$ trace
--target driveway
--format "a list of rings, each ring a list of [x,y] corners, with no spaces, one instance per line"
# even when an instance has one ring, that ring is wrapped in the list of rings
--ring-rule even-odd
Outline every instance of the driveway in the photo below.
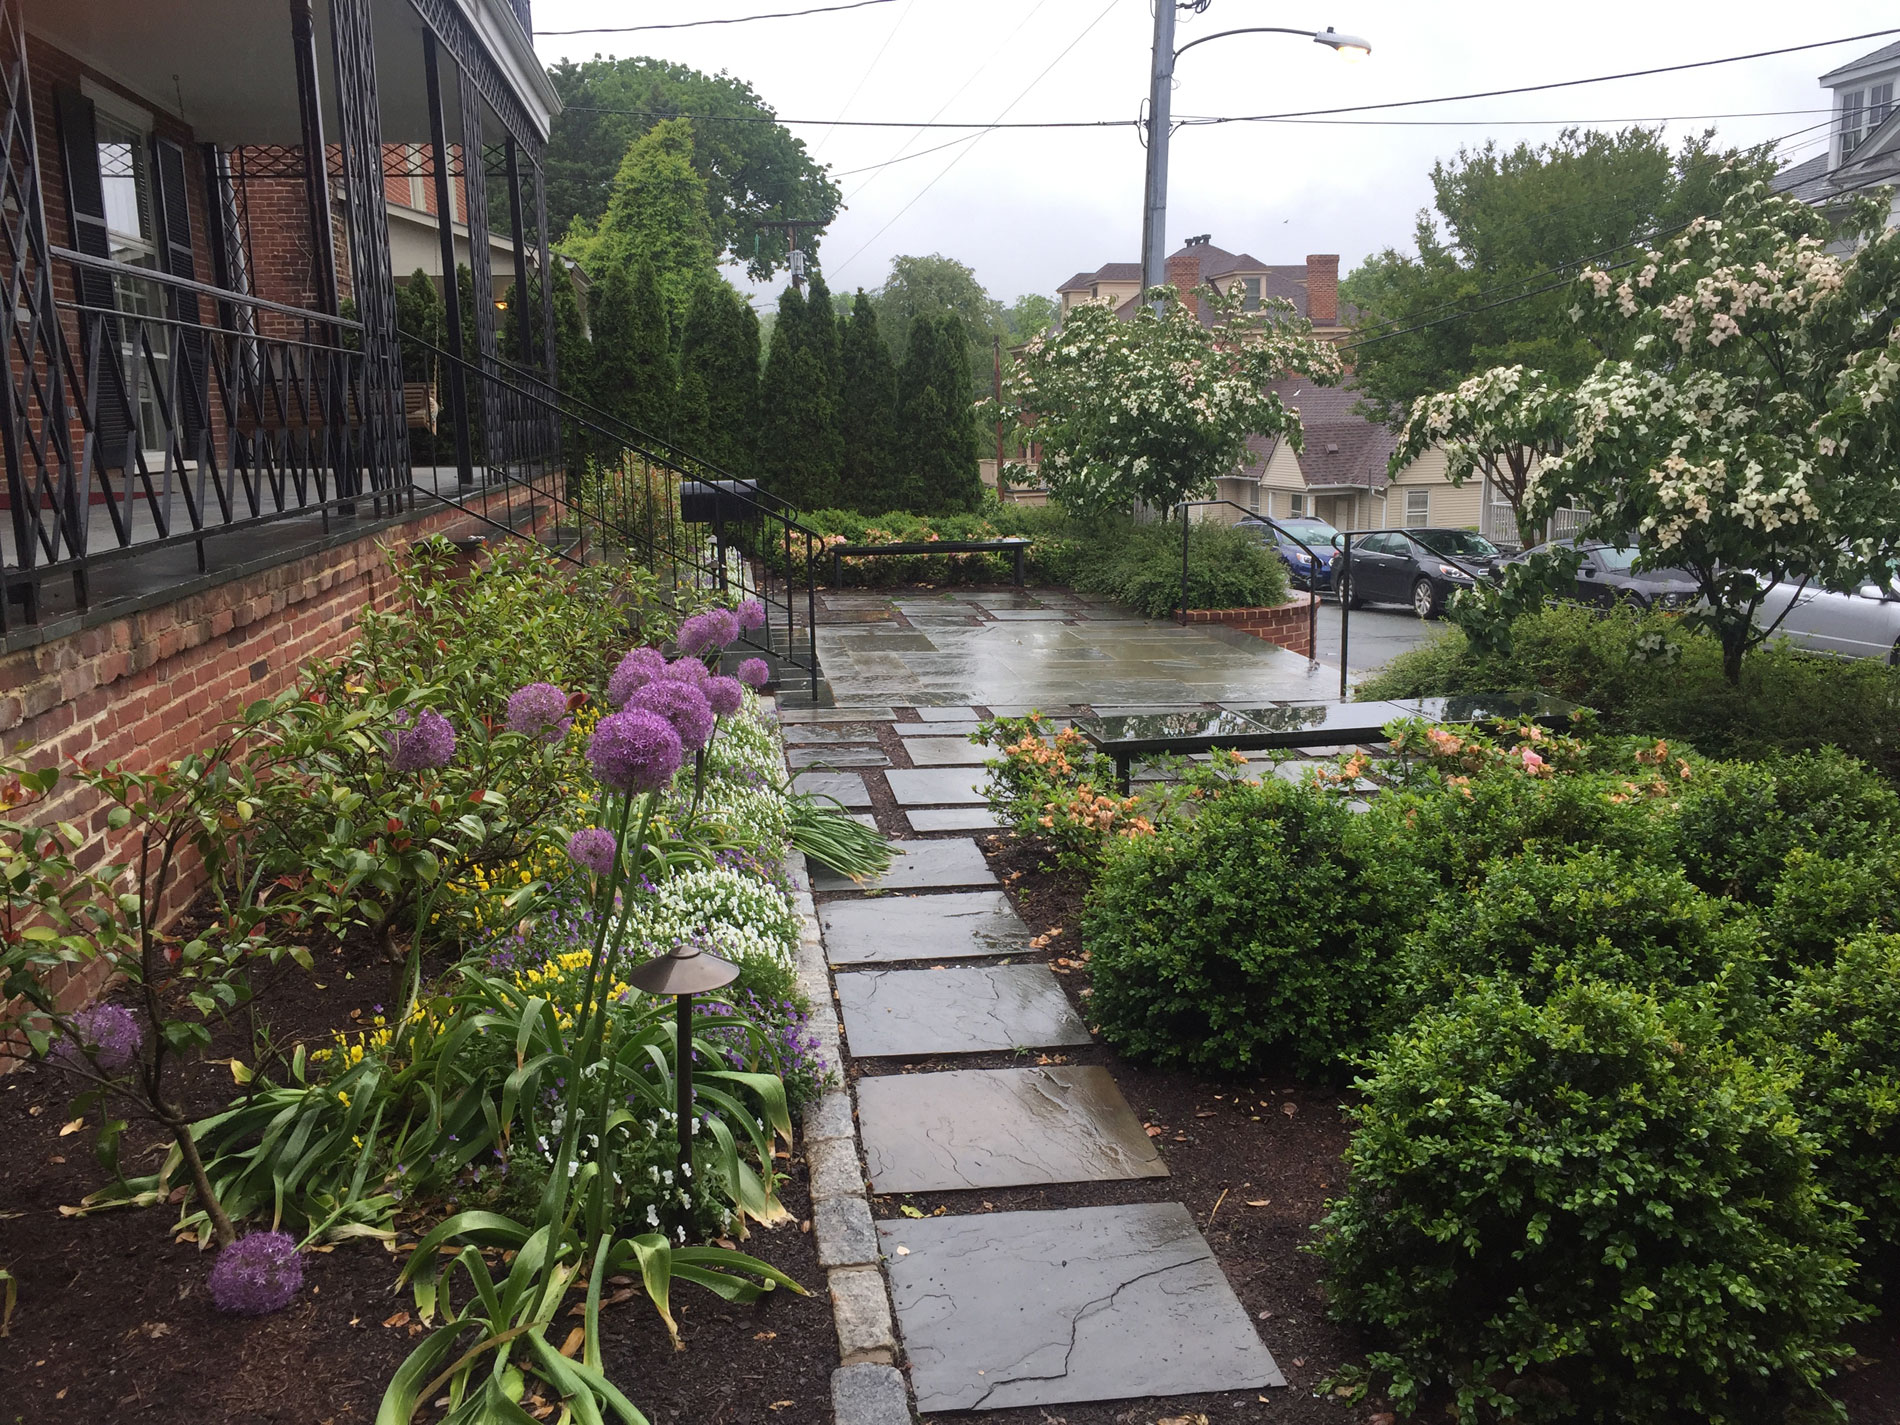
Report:
[[[1395,607],[1366,607],[1351,612],[1347,666],[1353,674],[1365,674],[1383,666],[1396,655],[1429,642],[1449,626],[1443,619],[1421,620],[1415,613]],[[1337,603],[1323,603],[1318,614],[1318,660],[1336,670],[1339,665],[1341,612]]]

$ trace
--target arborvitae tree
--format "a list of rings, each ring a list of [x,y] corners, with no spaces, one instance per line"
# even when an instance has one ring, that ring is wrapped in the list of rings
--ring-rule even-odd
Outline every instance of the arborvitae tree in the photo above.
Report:
[[[585,396],[591,379],[591,346],[581,312],[577,293],[566,261],[556,258],[553,264],[552,281],[558,384],[564,394]],[[511,297],[509,311],[514,311]]]
[[[747,332],[748,311],[739,295],[724,281],[709,282],[695,298],[682,335],[680,401],[675,440],[686,449],[734,475],[749,475],[753,420],[757,407],[758,373],[756,330]]]
[[[672,410],[676,383],[663,300],[652,264],[640,258],[632,264],[610,264],[595,291],[592,326],[594,346],[591,401],[612,416],[652,435],[664,435]]]
[[[760,480],[770,490],[802,508],[822,508],[836,503],[842,454],[835,406],[821,356],[810,347],[804,298],[789,286],[780,298],[779,313],[761,385],[758,428],[757,467]]]
[[[809,346],[818,357],[825,371],[835,401],[841,388],[842,371],[841,358],[841,323],[836,315],[829,291],[821,276],[814,273],[811,277],[804,310]]]
[[[976,510],[982,499],[977,465],[976,429],[970,391],[968,347],[960,317],[948,312],[940,317],[922,319],[914,323],[899,382],[898,444],[905,480],[906,508],[921,513]]]
[[[841,376],[838,409],[843,451],[840,503],[866,514],[880,514],[902,507],[903,488],[896,458],[897,375],[889,351],[879,331],[874,306],[864,290],[858,289],[848,321],[841,324]]]
[[[433,279],[419,267],[395,294],[403,381],[428,385],[437,401],[446,402],[446,387],[441,380],[441,359],[436,350],[444,341],[445,305]],[[420,467],[436,464],[436,436],[428,429],[409,430],[412,463]]]

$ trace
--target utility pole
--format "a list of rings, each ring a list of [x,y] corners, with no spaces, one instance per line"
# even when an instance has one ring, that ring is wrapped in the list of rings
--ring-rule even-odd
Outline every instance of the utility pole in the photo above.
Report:
[[[1175,51],[1176,0],[1155,0],[1155,23],[1151,65],[1151,85],[1147,123],[1147,156],[1144,195],[1141,270],[1144,291],[1165,283],[1168,162],[1171,121],[1171,93]]]
[[[799,248],[799,229],[824,229],[828,223],[815,220],[764,220],[757,225],[761,228],[785,231],[788,239],[790,277],[794,289],[802,295],[806,276],[806,254]]]

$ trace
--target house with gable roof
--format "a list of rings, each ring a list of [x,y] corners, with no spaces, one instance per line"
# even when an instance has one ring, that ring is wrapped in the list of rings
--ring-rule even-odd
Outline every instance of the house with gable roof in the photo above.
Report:
[[[1895,103],[1896,87],[1900,85],[1900,44],[1897,40],[1821,75],[1819,85],[1831,91],[1832,118],[1825,150],[1810,159],[1783,169],[1772,182],[1776,190],[1825,209],[1840,204],[1852,195],[1881,184],[1900,184],[1900,106]],[[1897,192],[1888,226],[1900,225],[1900,196]]]

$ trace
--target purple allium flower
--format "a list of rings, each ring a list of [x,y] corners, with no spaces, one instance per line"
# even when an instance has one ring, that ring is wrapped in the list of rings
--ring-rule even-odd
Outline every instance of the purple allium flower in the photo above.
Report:
[[[142,1027],[133,1012],[121,1005],[99,1004],[73,1015],[71,1020],[74,1038],[61,1046],[61,1057],[74,1060],[89,1051],[98,1068],[114,1073],[130,1067],[138,1060],[143,1042]]]
[[[607,690],[607,701],[616,708],[623,706],[632,692],[657,677],[666,666],[665,656],[656,648],[640,647],[632,650],[623,658],[610,677]]]
[[[675,637],[675,644],[683,654],[700,655],[722,648],[737,638],[740,628],[739,620],[730,610],[714,608],[689,617],[681,625]]]
[[[672,723],[659,713],[643,708],[628,708],[603,718],[589,743],[588,754],[598,780],[609,788],[627,793],[655,791],[665,786],[678,770],[683,759],[682,742]]]
[[[684,657],[668,663],[654,681],[672,680],[686,683],[698,687],[703,691],[711,675],[703,662],[694,657]]]
[[[535,681],[520,688],[508,699],[506,727],[509,732],[540,737],[546,741],[556,741],[563,737],[571,725],[566,694],[554,684]]]
[[[457,742],[455,731],[448,719],[434,709],[424,708],[412,717],[407,709],[395,714],[395,729],[390,735],[389,763],[399,773],[444,767],[453,756]]]
[[[767,622],[767,612],[762,602],[756,599],[748,599],[737,606],[734,612],[740,629],[746,631],[756,630],[765,626]]]
[[[235,1314],[260,1315],[283,1309],[296,1297],[303,1283],[303,1265],[294,1239],[282,1232],[252,1232],[221,1251],[209,1277],[209,1290],[218,1309]]]
[[[752,658],[743,661],[736,671],[736,677],[742,683],[754,689],[763,688],[770,680],[770,668],[762,659]]]
[[[677,732],[681,745],[687,750],[697,750],[706,746],[713,733],[715,718],[705,693],[692,684],[670,679],[651,683],[630,695],[627,709],[639,708],[664,717]]]
[[[611,872],[616,858],[617,844],[613,832],[596,828],[578,831],[570,838],[567,849],[570,857],[576,864],[598,875],[605,876]]]
[[[745,688],[737,679],[725,676],[716,676],[709,679],[706,685],[705,694],[714,714],[721,716],[728,716],[737,712],[743,705]]]

